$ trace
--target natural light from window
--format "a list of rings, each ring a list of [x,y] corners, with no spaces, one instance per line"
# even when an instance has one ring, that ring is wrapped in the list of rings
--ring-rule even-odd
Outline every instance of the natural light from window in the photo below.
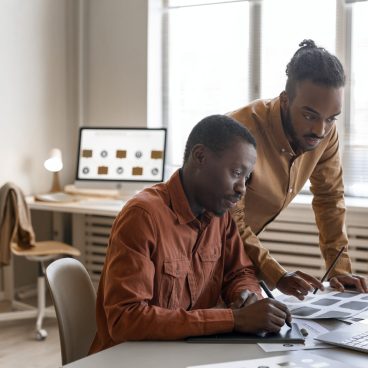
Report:
[[[168,154],[172,165],[181,165],[183,157],[185,143],[192,127],[205,116],[213,114],[225,113],[241,106],[247,101],[248,87],[248,34],[249,2],[238,2],[234,3],[180,8],[175,8],[170,11],[168,22],[168,55],[167,116],[169,128]]]
[[[351,56],[350,68],[346,68],[347,80],[345,91],[347,104],[345,111],[338,120],[346,195],[368,197],[368,95],[365,90],[368,83],[368,33],[367,29],[368,1],[355,2],[346,0],[346,4],[340,0],[274,0],[250,1],[202,0],[166,0],[166,23],[164,38],[164,58],[163,109],[164,123],[168,128],[168,164],[173,168],[181,166],[185,143],[193,126],[204,117],[213,114],[222,114],[241,108],[255,98],[275,98],[284,90],[286,79],[285,70],[287,64],[304,39],[313,39],[320,46],[335,54],[340,49],[340,59],[349,61]],[[260,22],[254,16],[253,10],[261,8]],[[254,53],[248,50],[257,50],[258,44],[260,52],[260,63]],[[341,21],[350,14],[350,8],[352,16],[351,21]],[[351,38],[351,43],[343,43]],[[310,188],[307,182],[304,189]]]

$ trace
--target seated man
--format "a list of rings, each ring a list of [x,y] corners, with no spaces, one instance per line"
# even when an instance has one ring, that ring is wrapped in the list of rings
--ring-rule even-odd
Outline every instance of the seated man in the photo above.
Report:
[[[247,332],[266,331],[278,331],[286,320],[290,321],[290,315],[285,305],[272,299],[258,300],[261,296],[253,265],[245,252],[235,223],[228,211],[246,191],[245,185],[256,161],[255,141],[248,130],[230,117],[215,115],[204,119],[195,126],[187,140],[183,167],[174,173],[169,181],[144,190],[127,203],[113,224],[104,267],[99,286],[97,301],[97,333],[90,350],[90,354],[129,340],[169,340],[180,339],[190,336],[239,331]]]

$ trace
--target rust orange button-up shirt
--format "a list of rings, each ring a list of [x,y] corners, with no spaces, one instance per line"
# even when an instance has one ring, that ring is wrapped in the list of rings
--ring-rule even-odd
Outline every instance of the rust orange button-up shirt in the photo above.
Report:
[[[254,267],[244,250],[235,222],[228,212],[222,217],[217,217],[205,212],[200,221],[193,215],[182,186],[178,170],[167,183],[159,184],[144,190],[127,203],[113,224],[105,262],[99,286],[97,301],[97,333],[90,351],[93,353],[127,340],[165,340],[180,339],[188,336],[201,335],[233,331],[234,325],[233,315],[231,309],[213,309],[221,299],[228,304],[237,298],[242,290],[246,289],[260,294]]]
[[[338,149],[339,145],[336,125],[315,150],[296,156],[291,147],[285,135],[282,124],[279,98],[271,100],[258,100],[243,108],[230,114],[234,118],[247,127],[254,136],[257,142],[257,161],[244,198],[238,204],[233,212],[247,253],[257,267],[262,278],[273,288],[286,271],[269,253],[267,249],[263,247],[256,235],[260,233],[292,200],[301,190],[309,178],[311,183],[311,190],[314,196],[312,204],[320,234],[320,248],[327,267],[332,263],[339,249],[348,244],[345,227],[345,210],[342,171]],[[331,275],[351,272],[350,258],[345,251]]]

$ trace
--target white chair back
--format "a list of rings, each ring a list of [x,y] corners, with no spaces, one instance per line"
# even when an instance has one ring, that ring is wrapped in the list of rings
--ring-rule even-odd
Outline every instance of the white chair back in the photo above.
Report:
[[[46,275],[49,287],[55,308],[58,322],[62,357],[62,364],[64,365],[86,356],[90,347],[96,331],[96,319],[95,315],[96,297],[96,292],[89,275],[82,263],[72,258],[64,258],[55,261],[48,266],[46,270]]]

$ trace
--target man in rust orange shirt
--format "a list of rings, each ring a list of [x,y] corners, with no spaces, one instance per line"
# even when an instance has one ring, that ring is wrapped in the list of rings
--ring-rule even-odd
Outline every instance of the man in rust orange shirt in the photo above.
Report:
[[[255,141],[247,129],[228,116],[216,115],[204,119],[194,127],[187,142],[183,167],[172,175],[169,181],[144,190],[127,203],[113,224],[104,267],[99,286],[97,301],[97,333],[91,347],[90,354],[129,340],[169,340],[180,339],[190,336],[229,332],[234,330],[246,332],[267,331],[278,331],[286,320],[290,320],[290,313],[282,303],[269,299],[262,299],[253,264],[246,254],[235,223],[228,211],[245,193],[247,180],[256,161]]]

